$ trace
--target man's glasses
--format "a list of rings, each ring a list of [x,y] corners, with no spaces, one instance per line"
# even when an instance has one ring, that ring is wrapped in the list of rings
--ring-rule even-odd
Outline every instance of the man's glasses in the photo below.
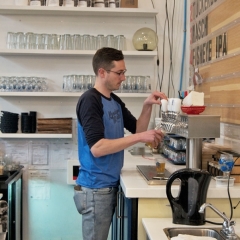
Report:
[[[125,74],[127,70],[126,68],[125,70],[117,72],[116,71],[106,70],[106,72],[112,72],[118,75],[118,76],[122,76],[125,75]]]

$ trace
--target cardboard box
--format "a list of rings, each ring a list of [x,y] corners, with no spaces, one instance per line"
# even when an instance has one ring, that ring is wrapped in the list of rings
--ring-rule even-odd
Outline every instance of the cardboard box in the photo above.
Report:
[[[120,7],[123,8],[138,8],[138,0],[120,0]]]

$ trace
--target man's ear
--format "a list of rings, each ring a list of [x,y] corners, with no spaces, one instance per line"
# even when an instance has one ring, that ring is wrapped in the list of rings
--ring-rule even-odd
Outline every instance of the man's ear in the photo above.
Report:
[[[105,78],[106,73],[107,73],[105,69],[101,68],[99,68],[98,72],[98,76],[102,78]]]

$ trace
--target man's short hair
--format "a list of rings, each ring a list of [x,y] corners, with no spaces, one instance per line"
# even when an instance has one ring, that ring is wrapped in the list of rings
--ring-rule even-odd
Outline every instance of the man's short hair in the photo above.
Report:
[[[121,50],[113,49],[115,48],[103,47],[105,48],[98,49],[93,57],[92,62],[93,69],[95,74],[97,75],[98,74],[98,70],[101,68],[108,70],[112,69],[114,66],[113,60],[114,61],[119,61],[124,59],[124,56]]]

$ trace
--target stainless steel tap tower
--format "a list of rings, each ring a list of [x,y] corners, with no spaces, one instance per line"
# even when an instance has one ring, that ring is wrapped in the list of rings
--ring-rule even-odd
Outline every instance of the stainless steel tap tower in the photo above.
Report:
[[[168,113],[163,117],[162,128],[167,132],[174,133],[187,139],[186,158],[186,167],[194,169],[202,169],[202,138],[220,138],[220,116],[210,115],[200,115],[174,114]]]

